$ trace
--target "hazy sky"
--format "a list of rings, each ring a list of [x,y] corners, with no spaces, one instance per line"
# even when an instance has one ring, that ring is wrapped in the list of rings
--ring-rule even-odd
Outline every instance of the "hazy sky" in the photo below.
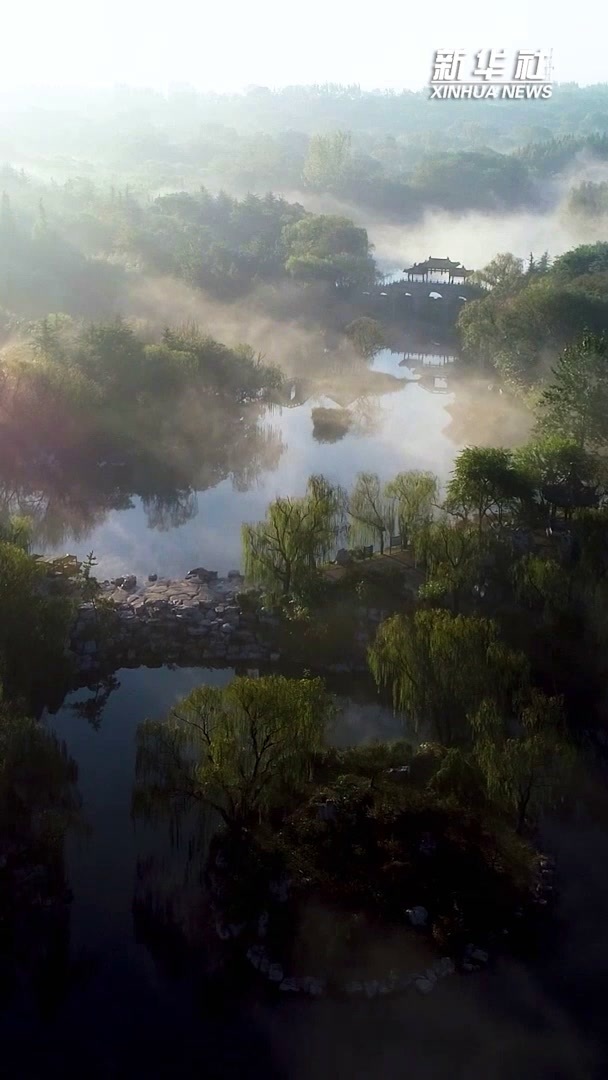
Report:
[[[578,8],[568,0],[425,0],[385,0],[380,4],[362,0],[308,0],[303,4],[266,0],[230,0],[213,4],[202,0],[16,0],[2,7],[3,49],[0,79],[2,89],[27,85],[99,86],[125,83],[166,88],[170,82],[190,83],[200,89],[232,90],[255,84],[271,86],[330,81],[372,87],[419,88],[428,83],[434,49],[463,47],[470,53],[489,48],[554,50],[555,81],[608,82],[608,0],[588,0]]]

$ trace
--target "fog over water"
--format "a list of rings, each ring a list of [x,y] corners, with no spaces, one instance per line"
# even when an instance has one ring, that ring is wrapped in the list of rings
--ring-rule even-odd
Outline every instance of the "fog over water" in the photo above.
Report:
[[[394,123],[389,99],[360,100],[357,88],[318,87],[309,97],[252,86],[241,103],[196,101],[186,87],[164,96],[117,89],[115,103],[86,115],[87,98],[57,113],[43,100],[0,129],[0,168],[10,189],[0,204],[0,332],[7,439],[0,446],[0,509],[31,516],[34,553],[96,555],[95,576],[180,577],[199,565],[223,575],[242,566],[241,525],[262,520],[274,498],[303,495],[313,473],[349,490],[361,472],[376,473],[383,482],[406,470],[429,470],[444,488],[463,446],[521,446],[535,429],[534,397],[558,355],[541,303],[560,275],[514,277],[507,305],[532,281],[528,339],[546,351],[526,375],[528,395],[513,393],[497,332],[479,356],[459,351],[458,310],[502,320],[501,293],[470,306],[478,288],[427,286],[384,288],[414,262],[447,257],[479,271],[500,253],[554,258],[580,244],[608,240],[607,195],[594,217],[572,188],[608,180],[608,85],[575,107],[522,112],[519,126],[496,109],[423,113],[405,99]],[[218,941],[229,909],[210,905],[204,865],[219,814],[207,805],[191,846],[193,814],[174,827],[137,813],[133,783],[142,776],[140,724],[164,717],[197,686],[226,687],[237,673],[303,675],[304,662],[321,671],[338,707],[323,736],[332,747],[437,739],[422,705],[404,717],[361,664],[331,663],[334,634],[341,650],[367,605],[370,634],[402,586],[337,588],[336,612],[312,602],[300,624],[277,624],[272,663],[251,659],[248,605],[243,604],[232,667],[102,669],[105,626],[93,611],[79,616],[83,661],[68,682],[32,712],[75,762],[83,813],[61,847],[68,913],[57,955],[42,942],[41,961],[51,969],[48,1009],[38,1012],[24,979],[0,1014],[0,1047],[7,1077],[156,1080],[607,1080],[605,1001],[608,973],[608,819],[605,706],[594,703],[607,683],[601,645],[608,633],[595,609],[579,620],[578,566],[568,574],[568,617],[530,599],[542,561],[506,560],[485,560],[481,510],[478,543],[443,601],[442,566],[420,600],[424,620],[434,604],[496,618],[504,644],[525,650],[537,688],[566,697],[581,745],[581,772],[529,821],[530,850],[520,859],[509,790],[509,753],[526,726],[527,676],[495,697],[505,734],[485,775],[489,737],[457,700],[474,686],[485,659],[475,650],[454,674],[454,707],[445,707],[445,670],[419,653],[424,697],[438,680],[442,721],[462,713],[462,726],[440,779],[418,783],[415,766],[361,770],[361,835],[328,891],[295,859],[297,932],[281,960],[285,972],[329,973],[327,996],[319,1001],[268,990],[241,957]],[[465,963],[430,994],[349,996],[343,976],[350,965],[376,978],[423,970],[443,952],[466,957],[468,942],[488,950],[487,964],[473,974]],[[556,858],[545,895],[556,902],[522,923],[505,878],[460,920],[485,878],[471,855],[478,847],[494,875],[541,852]],[[328,823],[321,842],[336,835],[331,805],[360,777],[340,773],[365,754],[328,754],[301,797],[305,815]],[[530,522],[531,491],[499,540],[521,524],[548,564],[548,590],[566,549]],[[352,151],[353,172],[316,151],[311,136],[335,133]],[[292,849],[298,844],[274,812],[266,818],[265,833]],[[358,861],[372,834],[381,838],[361,888]],[[428,907],[427,933],[408,927],[408,905]],[[363,928],[339,944],[338,921],[354,911]],[[273,904],[262,898],[240,943],[263,937],[257,913]],[[566,151],[596,128],[606,134],[590,149]],[[25,635],[25,681],[33,679],[35,650]],[[0,990],[7,909],[0,894]],[[596,285],[608,327],[608,272]],[[367,363],[369,338],[393,344]],[[285,638],[303,629],[307,660]],[[33,926],[48,915],[33,887]],[[8,758],[0,738],[0,805]],[[562,741],[544,750],[545,758],[568,757]],[[515,351],[520,319],[504,320]],[[238,861],[244,896],[256,887]],[[373,904],[387,878],[390,906]],[[321,37],[307,13],[304,37]],[[125,28],[107,29],[119,51]],[[592,718],[603,726],[592,754]],[[0,827],[0,893],[6,880]],[[358,192],[359,205],[328,193]],[[567,303],[557,290],[555,326]],[[268,190],[302,206],[277,205]],[[213,657],[214,631],[199,655]],[[121,662],[138,663],[135,648]]]
[[[572,187],[587,182],[599,183],[608,179],[608,164],[593,159],[581,151],[569,168],[557,178],[546,182],[547,208],[495,212],[466,211],[459,213],[428,209],[420,221],[394,222],[383,218],[370,209],[323,194],[301,191],[287,191],[285,197],[300,202],[313,212],[345,215],[367,230],[380,271],[390,275],[400,275],[404,267],[430,256],[449,257],[474,270],[486,265],[500,252],[508,251],[525,260],[532,253],[537,257],[546,251],[554,258],[578,244],[608,239],[608,220],[581,221],[566,213],[565,201]]]
[[[401,1079],[405,1074],[419,1080],[601,1080],[606,1062],[597,1042],[602,1023],[607,935],[598,932],[599,911],[608,896],[605,872],[606,841],[601,829],[581,823],[551,829],[547,838],[562,867],[563,892],[559,912],[569,929],[539,966],[505,959],[493,970],[443,981],[428,999],[415,995],[374,1001],[266,1002],[246,996],[225,1001],[196,998],[190,979],[165,964],[162,943],[141,936],[131,906],[138,886],[137,861],[168,851],[166,825],[154,831],[130,820],[136,725],[146,717],[161,717],[184,694],[202,682],[222,687],[233,676],[233,669],[142,669],[117,671],[118,686],[105,706],[99,729],[87,724],[71,707],[86,691],[70,695],[60,712],[47,720],[77,760],[87,833],[70,837],[67,848],[68,874],[75,898],[71,906],[71,954],[81,971],[76,991],[64,998],[51,1026],[13,1009],[0,1028],[7,1057],[35,1070],[20,1075],[44,1075],[42,1070],[78,1062],[94,1080],[140,1075],[226,1078],[247,1077],[269,1080]],[[376,701],[338,697],[345,710],[332,730],[331,740],[343,745],[399,734],[399,722]],[[399,942],[380,933],[369,941],[371,954],[383,957],[389,969],[396,963]],[[182,884],[179,894],[182,914],[198,894]],[[26,1030],[34,1039],[23,1045]],[[111,768],[111,796],[106,780]]]
[[[276,431],[284,446],[277,469],[263,473],[248,491],[237,491],[229,478],[216,487],[197,494],[197,516],[175,529],[161,531],[149,528],[142,501],[134,498],[132,509],[111,512],[102,524],[76,542],[67,537],[54,551],[69,551],[82,557],[93,548],[98,558],[99,575],[112,576],[129,571],[140,577],[152,572],[179,577],[198,564],[223,573],[241,564],[241,523],[263,519],[269,502],[278,495],[303,495],[309,475],[322,473],[335,482],[349,487],[359,471],[373,471],[386,480],[402,469],[430,469],[446,480],[459,446],[444,433],[450,419],[445,407],[453,401],[453,394],[436,395],[416,385],[407,369],[398,365],[402,355],[385,352],[377,356],[373,369],[396,375],[404,384],[393,392],[351,402],[347,405],[354,418],[351,430],[336,443],[320,443],[313,438],[312,409],[319,407],[336,408],[336,400],[315,396],[299,406],[268,409],[262,422]]]

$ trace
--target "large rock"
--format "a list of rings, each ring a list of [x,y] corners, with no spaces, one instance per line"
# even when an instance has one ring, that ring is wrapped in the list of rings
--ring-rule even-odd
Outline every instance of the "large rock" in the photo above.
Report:
[[[455,973],[455,965],[453,960],[449,957],[443,957],[433,964],[433,970],[437,978],[443,978]]]
[[[298,980],[302,990],[310,995],[316,997],[321,996],[325,993],[326,984],[325,980],[311,976],[303,976]]]
[[[249,948],[246,954],[247,958],[252,965],[257,970],[264,972],[268,971],[270,963],[266,949],[260,945],[254,945]]]
[[[480,964],[487,964],[489,959],[489,954],[484,950],[472,944],[468,944],[465,949],[465,958],[469,963]]]
[[[205,584],[206,584],[216,581],[218,576],[218,572],[208,570],[203,567],[198,567],[189,571],[186,576],[186,580],[196,580]]]
[[[354,560],[352,554],[346,549],[339,549],[336,555],[335,561],[338,566],[348,566],[352,564]]]
[[[412,926],[419,927],[427,926],[428,918],[428,910],[422,906],[414,906],[413,908],[407,909],[406,913]]]

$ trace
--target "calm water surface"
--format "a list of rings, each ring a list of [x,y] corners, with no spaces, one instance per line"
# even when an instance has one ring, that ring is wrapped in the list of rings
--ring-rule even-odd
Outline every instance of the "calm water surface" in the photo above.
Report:
[[[74,895],[70,910],[70,953],[73,964],[85,972],[69,993],[60,995],[56,1015],[44,1022],[23,1002],[0,1020],[0,1032],[8,1058],[22,1061],[22,1076],[40,1076],[60,1070],[62,1075],[110,1078],[116,1076],[202,1076],[285,1076],[273,1056],[265,1027],[270,1015],[248,1002],[218,1012],[207,1002],[202,1004],[189,978],[169,975],[144,942],[138,940],[132,907],[137,884],[137,862],[150,854],[171,856],[168,828],[135,826],[131,819],[131,797],[135,766],[135,738],[138,724],[146,718],[162,718],[177,701],[201,682],[222,687],[234,677],[234,669],[142,669],[117,671],[118,686],[109,697],[97,726],[92,726],[72,708],[87,692],[70,694],[59,712],[45,721],[67,745],[77,763],[86,834],[69,837],[66,847],[67,878]],[[370,696],[354,701],[339,699],[345,709],[334,725],[330,738],[341,745],[380,736],[388,738],[403,734],[400,722]]]
[[[168,969],[162,954],[139,936],[132,909],[139,858],[171,849],[166,828],[134,827],[130,814],[137,726],[145,717],[162,717],[179,698],[201,682],[222,686],[233,677],[233,669],[143,669],[118,671],[119,686],[110,696],[96,729],[71,708],[81,694],[69,696],[59,713],[46,719],[77,761],[87,835],[69,837],[66,854],[67,877],[74,896],[70,909],[70,959],[76,975],[68,987],[58,986],[54,1014],[43,1018],[23,999],[0,1017],[2,1076],[45,1079],[50,1076],[104,1080],[139,1077],[265,1078],[269,1080],[401,1080],[405,1076],[425,1080],[599,1080],[606,1075],[603,992],[606,984],[608,944],[604,915],[608,897],[608,844],[605,830],[561,826],[550,842],[563,860],[567,883],[561,908],[562,932],[551,959],[533,970],[518,962],[503,962],[496,971],[470,978],[445,980],[428,999],[415,996],[370,1002],[269,1002],[253,997],[229,1001],[202,994],[189,975]],[[341,701],[346,706],[330,737],[340,745],[403,734],[399,721],[370,694]]]
[[[85,536],[75,540],[68,535],[59,547],[47,549],[59,553],[69,551],[83,557],[93,548],[98,558],[99,572],[106,577],[129,571],[141,577],[153,572],[169,576],[181,576],[194,566],[203,565],[223,573],[241,564],[241,523],[263,519],[269,502],[278,495],[302,495],[309,476],[318,472],[345,486],[351,485],[360,470],[376,472],[385,480],[403,469],[430,469],[445,480],[460,446],[449,439],[444,430],[451,420],[445,408],[454,399],[451,394],[436,395],[416,384],[409,369],[399,365],[404,356],[386,351],[376,357],[373,369],[397,376],[403,384],[393,392],[349,402],[348,407],[355,420],[347,436],[334,443],[320,443],[313,438],[312,410],[317,407],[336,407],[336,401],[322,397],[311,398],[301,405],[270,410],[262,422],[278,434],[285,446],[276,469],[262,473],[249,491],[237,491],[229,478],[210,489],[196,494],[197,510],[194,517],[181,526],[166,531],[150,528],[142,500],[135,498],[131,509],[110,512],[102,523]],[[429,352],[419,363],[418,372],[440,358]]]
[[[48,724],[67,745],[79,768],[79,786],[84,803],[84,817],[92,832],[84,837],[71,837],[68,846],[69,879],[75,894],[71,922],[72,944],[75,949],[85,949],[93,941],[109,951],[104,962],[104,979],[121,979],[126,972],[148,976],[150,966],[146,950],[134,942],[131,909],[137,861],[151,842],[158,848],[158,839],[148,829],[131,825],[131,798],[135,764],[135,738],[138,725],[146,718],[163,718],[174,704],[200,683],[223,687],[234,677],[234,669],[176,668],[142,668],[117,671],[118,686],[109,697],[97,728],[90,724],[72,708],[75,702],[87,695],[84,691],[69,695],[58,714],[47,718]],[[371,689],[356,701],[338,696],[342,711],[330,730],[330,740],[339,745],[350,745],[376,738],[394,738],[403,735],[402,722],[386,707],[375,701]],[[168,844],[168,832],[159,828],[161,847]]]
[[[518,963],[502,964],[499,971],[467,980],[447,980],[430,998],[372,1002],[286,1002],[274,1006],[248,1000],[229,1004],[201,998],[187,977],[169,972],[138,934],[133,917],[138,859],[170,848],[167,832],[133,825],[130,814],[137,725],[147,717],[162,717],[179,698],[201,682],[222,686],[233,677],[233,669],[158,669],[122,670],[96,729],[72,708],[79,695],[70,696],[58,714],[47,719],[78,764],[87,834],[68,838],[67,875],[74,897],[70,914],[70,956],[80,976],[66,993],[58,989],[56,1015],[43,1021],[24,1000],[0,1018],[2,1074],[14,1078],[59,1076],[104,1080],[122,1077],[288,1078],[292,1080],[399,1080],[406,1075],[418,1080],[537,1080],[595,1080],[608,1074],[602,1036],[603,994],[608,983],[608,935],[604,929],[608,890],[608,844],[605,832],[561,828],[551,841],[552,851],[561,849],[568,883],[562,903],[564,934],[551,962],[535,972]],[[336,443],[318,443],[313,437],[312,409],[339,404],[322,397],[267,414],[263,422],[279,431],[285,447],[276,469],[262,473],[253,488],[238,492],[229,479],[197,495],[197,515],[179,527],[162,531],[150,527],[140,499],[129,509],[113,512],[84,538],[67,538],[59,549],[84,554],[94,548],[104,575],[126,571],[178,575],[201,563],[222,572],[240,564],[240,523],[261,518],[274,495],[301,494],[311,473],[320,472],[347,486],[363,468],[387,478],[401,469],[426,468],[446,478],[459,447],[445,435],[452,394],[434,394],[414,383],[399,354],[382,353],[374,368],[398,376],[404,384],[392,393],[347,404],[354,418],[350,432]],[[370,694],[349,700],[330,737],[340,746],[403,734],[399,721]],[[439,356],[409,356],[419,373],[436,363],[447,374]]]

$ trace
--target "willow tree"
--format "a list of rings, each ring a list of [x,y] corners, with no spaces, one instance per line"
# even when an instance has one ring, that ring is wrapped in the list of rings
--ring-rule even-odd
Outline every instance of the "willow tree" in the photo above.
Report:
[[[16,544],[0,541],[0,677],[3,681],[9,698],[18,698],[33,706],[41,689],[46,688],[52,671],[54,677],[67,672],[68,664],[65,649],[73,603],[61,595],[45,594],[44,566]]]
[[[242,529],[245,573],[250,582],[263,585],[271,594],[277,592],[285,596],[299,593],[320,562],[328,559],[345,525],[344,493],[320,476],[314,476],[309,479],[306,494],[300,498],[280,497],[270,504],[265,521],[254,524],[245,524]]]
[[[470,737],[469,716],[476,712],[484,700],[493,700],[508,709],[513,696],[527,682],[527,665],[523,655],[509,649],[498,639],[498,628],[492,620],[452,614],[442,609],[418,610],[412,615],[391,617],[381,625],[369,653],[369,664],[377,685],[391,688],[395,708],[402,710],[417,727],[429,729],[431,736],[447,746],[468,741]]]
[[[600,485],[605,486],[606,473],[603,463],[597,456],[586,451],[574,439],[551,432],[537,437],[518,449],[515,454],[515,461],[522,472],[526,474],[538,500],[548,513],[551,524],[554,525],[559,509],[567,519],[578,509],[585,509],[598,504]]]
[[[568,778],[574,762],[574,750],[567,738],[561,697],[548,697],[534,689],[520,709],[516,725],[506,720],[494,703],[484,702],[471,722],[475,736],[474,754],[485,781],[488,797],[513,815],[517,832],[521,834],[530,820],[536,819],[544,809],[554,805]]]
[[[430,524],[438,497],[438,479],[433,473],[417,470],[398,473],[385,487],[385,496],[393,501],[395,515],[403,548],[422,529]]]
[[[473,525],[463,522],[455,525],[448,520],[440,519],[428,524],[416,533],[414,544],[416,556],[421,558],[426,572],[426,580],[420,591],[422,597],[440,602],[446,602],[457,614],[465,596],[472,597],[475,587],[480,588],[485,572],[484,557],[488,549],[484,538]]]
[[[532,493],[527,477],[517,468],[512,451],[502,448],[471,446],[462,450],[456,459],[453,475],[448,485],[445,507],[448,512],[465,520],[476,519],[480,534],[488,516],[495,516],[500,524],[506,511],[512,511],[531,499]]]
[[[166,721],[147,721],[138,729],[134,811],[149,818],[167,815],[176,819],[193,805],[215,810],[230,829],[238,830],[258,820],[260,815],[285,803],[294,787],[308,779],[314,758],[323,746],[326,726],[333,713],[333,705],[321,679],[288,679],[282,676],[270,676],[257,679],[240,677],[224,688],[205,686],[197,688],[173,709]]]
[[[381,555],[384,551],[385,534],[392,531],[394,520],[393,500],[388,498],[383,490],[380,480],[377,474],[363,472],[358,474],[355,486],[350,494],[348,502],[348,512],[352,521],[351,532],[354,542],[364,544],[370,541],[379,543]]]
[[[3,701],[0,686],[0,819],[2,832],[21,844],[25,844],[39,856],[43,854],[50,859],[54,856],[68,829],[78,823],[81,802],[77,787],[77,765],[68,755],[65,745],[36,720],[19,715],[8,703]]]
[[[8,859],[4,856],[1,871],[0,907],[2,914],[2,969],[3,999],[14,992],[32,994],[40,1006],[57,1005],[57,992],[68,969],[67,942],[56,918],[43,918],[47,903],[53,904],[68,888],[64,870],[64,841],[69,830],[81,829],[80,812],[81,802],[77,786],[77,766],[62,743],[39,721],[21,715],[9,705],[2,702],[0,688],[0,851],[13,853]],[[35,948],[32,948],[32,930],[35,926]]]
[[[29,517],[22,515],[8,515],[6,516],[0,516],[0,542],[7,543],[12,545],[29,554],[32,535],[32,522]]]

